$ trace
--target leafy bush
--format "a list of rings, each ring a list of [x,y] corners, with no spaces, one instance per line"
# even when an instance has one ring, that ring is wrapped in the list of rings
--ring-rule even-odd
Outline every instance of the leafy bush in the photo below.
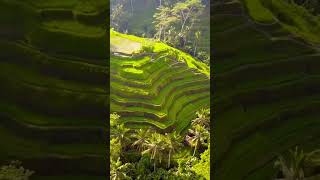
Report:
[[[201,51],[197,53],[197,58],[203,62],[207,64],[210,64],[210,55],[203,51]]]
[[[152,42],[145,41],[147,42],[144,42],[141,48],[141,51],[139,52],[146,52],[150,53],[154,52],[154,46]]]
[[[29,178],[34,172],[24,168],[24,167],[21,166],[21,162],[17,161],[11,161],[10,164],[2,166],[0,169],[0,179],[3,180],[28,180]]]

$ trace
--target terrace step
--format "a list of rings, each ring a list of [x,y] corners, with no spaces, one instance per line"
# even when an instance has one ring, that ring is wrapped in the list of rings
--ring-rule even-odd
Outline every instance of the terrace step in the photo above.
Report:
[[[281,100],[299,96],[306,94],[310,95],[319,93],[320,83],[319,84],[320,76],[307,76],[299,79],[268,87],[269,88],[262,87],[254,89],[250,89],[236,92],[232,95],[228,95],[220,98],[216,100],[216,103],[220,104],[220,106],[215,108],[217,112],[222,112],[226,109],[232,107],[230,106],[231,101],[240,103],[244,108],[248,108],[254,105],[259,104],[265,104]],[[232,103],[233,105],[237,104]]]
[[[196,95],[197,93],[208,92],[210,87],[209,80],[207,76],[190,68],[190,60],[180,61],[177,60],[167,51],[145,56],[144,54],[137,58],[113,56],[110,67],[111,71],[111,111],[119,113],[123,122],[132,128],[150,126],[155,128],[161,132],[169,132],[175,130],[176,123],[175,116],[179,111],[175,108],[174,104],[178,103],[186,104],[195,102],[200,98],[204,98]],[[182,120],[187,122],[181,126],[187,126],[190,122],[188,117]],[[192,64],[198,68],[203,68],[196,63]],[[129,72],[123,72],[127,68]],[[168,119],[167,116],[174,117]],[[203,107],[203,104],[198,105]]]
[[[255,64],[261,62],[275,62],[280,59],[283,59],[315,53],[314,49],[310,49],[310,47],[304,45],[299,42],[292,40],[280,40],[274,41],[269,39],[267,36],[251,26],[249,25],[238,30],[217,35],[213,34],[213,37],[219,45],[219,49],[217,49],[216,54],[219,65],[216,69],[218,74],[231,70],[244,64]],[[233,44],[232,49],[227,42],[230,39],[237,39],[237,42]],[[254,51],[255,52],[254,56],[249,55]],[[237,61],[229,61],[232,59],[237,59]],[[258,39],[260,41],[255,41]]]
[[[38,48],[47,52],[58,54],[64,54],[74,56],[91,58],[100,59],[101,61],[106,59],[108,55],[106,50],[107,46],[105,42],[106,38],[106,33],[103,27],[88,26],[72,21],[50,21],[42,23],[40,27],[36,29],[26,37],[28,39],[29,43]],[[60,43],[65,42],[71,42],[73,43]],[[80,49],[79,47],[84,47]]]
[[[106,66],[91,64],[87,62],[81,62],[77,60],[59,58],[51,56],[29,46],[27,46],[23,43],[14,42],[0,41],[0,46],[4,51],[0,56],[0,57],[3,62],[12,63],[18,64],[20,66],[33,68],[44,76],[52,76],[61,79],[71,80],[83,82],[94,85],[99,85],[107,83],[107,79],[106,77],[108,73]]]
[[[57,127],[61,126],[68,127],[74,127],[78,128],[87,127],[99,127],[103,126],[103,122],[99,119],[95,118],[85,118],[78,115],[70,118],[68,118],[61,116],[48,116],[43,112],[35,111],[31,111],[24,108],[20,106],[18,106],[14,103],[11,103],[7,101],[1,100],[0,105],[1,112],[0,113],[5,114],[7,114],[8,117],[12,118],[16,121],[20,122],[23,124],[28,124],[36,126]]]
[[[247,82],[257,81],[264,77],[265,80],[272,79],[287,76],[287,77],[291,74],[316,74],[319,72],[314,70],[319,62],[320,54],[309,54],[301,56],[289,58],[287,59],[279,60],[276,62],[263,62],[261,63],[244,65],[230,71],[218,74],[215,78],[216,82],[217,88],[221,88],[228,85],[233,84],[237,87],[237,84],[242,85]],[[287,71],[282,71],[284,67]],[[263,86],[263,84],[260,85]]]
[[[5,100],[16,103],[26,108],[36,110],[42,111],[52,115],[60,115],[72,117],[80,115],[84,117],[92,117],[100,118],[104,116],[105,103],[107,100],[107,95],[97,95],[79,92],[63,89],[59,89],[50,87],[40,86],[23,82],[15,81],[7,82],[2,80],[5,88],[3,89],[1,97]],[[69,104],[61,103],[63,102],[69,102]],[[46,103],[50,100],[50,104]]]
[[[179,85],[179,82],[173,82],[164,87],[159,88],[155,93],[149,94],[141,94],[136,92],[132,92],[124,90],[122,90],[119,88],[115,89],[113,85],[110,90],[111,92],[116,95],[125,98],[138,98],[146,100],[151,100],[157,97],[161,94],[167,95],[165,94],[171,94],[178,89],[180,89],[192,87],[205,84],[205,85],[209,86],[209,81],[207,80],[203,80],[199,79],[201,80],[195,80],[183,81],[179,81],[181,82]]]
[[[187,111],[189,115],[191,111],[192,112],[195,113],[195,111],[199,109],[199,106],[203,105],[203,103],[199,104],[198,102],[203,100],[204,99],[209,97],[209,93],[205,94],[201,94],[199,95],[195,94],[191,96],[185,97],[178,99],[174,100],[175,104],[171,104],[167,106],[166,105],[162,106],[162,110],[157,112],[148,110],[149,109],[142,108],[141,106],[129,108],[123,107],[115,107],[112,103],[111,105],[112,109],[121,115],[122,119],[124,117],[143,117],[151,119],[155,121],[168,121],[168,119],[166,116],[167,113],[169,115],[170,119],[178,119],[175,117],[179,117],[182,112],[183,114],[183,110],[189,106],[193,109]],[[158,118],[147,114],[144,112],[154,113],[154,115],[159,116]],[[158,113],[162,113],[158,115],[156,115]],[[132,112],[128,114],[127,112]],[[178,106],[176,105],[179,104]]]
[[[60,89],[70,90],[70,91],[86,93],[91,94],[98,94],[96,95],[106,94],[106,89],[102,86],[95,86],[75,81],[66,80],[62,80],[57,78],[45,76],[47,77],[45,77],[40,73],[35,71],[32,67],[27,68],[20,65],[13,64],[11,63],[1,62],[0,65],[1,65],[0,70],[0,77],[4,77],[8,74],[14,74],[14,79],[17,80],[24,82],[28,82],[31,84],[36,84],[40,85],[44,87],[48,87]]]
[[[206,90],[210,89],[209,84],[203,84],[199,83],[197,86],[197,84],[190,86],[190,84],[184,85],[186,84],[181,85],[182,87],[177,89],[182,89],[178,91],[174,90],[176,89],[170,89],[168,88],[164,91],[160,92],[160,94],[159,95],[154,97],[155,98],[147,98],[142,100],[144,101],[141,101],[142,99],[136,96],[131,98],[127,98],[120,95],[121,96],[115,95],[117,94],[112,94],[111,97],[115,99],[118,103],[119,104],[121,104],[121,102],[132,104],[134,106],[135,103],[143,102],[146,103],[153,104],[156,106],[161,105],[159,106],[163,106],[167,101],[166,99],[169,98],[172,100],[178,97],[180,97],[184,95],[191,95],[194,93],[198,93],[203,92]]]
[[[11,116],[6,113],[0,113],[1,126],[5,128],[10,130],[16,134],[14,135],[21,136],[27,138],[38,139],[53,144],[60,143],[64,144],[65,143],[79,143],[98,144],[102,144],[105,140],[106,131],[99,126],[95,127],[85,127],[63,126],[56,126],[52,127],[48,126],[40,126],[24,123],[20,120],[16,120],[15,118]]]

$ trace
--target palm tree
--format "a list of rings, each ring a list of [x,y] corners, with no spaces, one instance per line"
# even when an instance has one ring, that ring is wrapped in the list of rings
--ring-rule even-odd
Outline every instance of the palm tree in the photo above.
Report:
[[[192,121],[192,125],[202,125],[208,128],[210,127],[210,109],[200,109],[200,110],[196,112],[197,118],[193,120]]]
[[[116,138],[119,143],[120,141],[121,146],[124,147],[125,147],[130,140],[129,135],[128,136],[130,129],[126,128],[124,124],[120,124],[118,125],[117,125],[113,128],[111,130],[111,137]]]
[[[171,155],[177,151],[179,147],[180,148],[182,146],[181,141],[182,141],[182,137],[174,132],[175,133],[167,134],[166,135],[166,146],[165,148],[168,152],[168,163],[167,167],[169,168],[170,167],[171,159]]]
[[[151,155],[151,159],[149,160],[154,160],[154,172],[156,168],[156,160],[159,159],[160,164],[163,156],[163,155],[165,147],[165,140],[163,136],[163,135],[156,133],[152,133],[146,141],[145,145],[146,149],[146,150],[143,151],[142,154],[149,154]]]
[[[189,129],[189,131],[193,136],[189,137],[191,138],[191,143],[193,147],[194,145],[194,149],[193,156],[194,156],[196,151],[200,145],[204,145],[207,143],[204,141],[208,140],[209,136],[209,132],[208,131],[205,127],[198,124],[199,125],[195,125],[193,129]]]
[[[129,180],[131,179],[127,174],[128,171],[134,167],[131,166],[133,165],[129,163],[123,164],[121,162],[119,158],[116,162],[113,161],[112,160],[110,166],[111,164],[110,179],[113,180]]]
[[[308,164],[311,164],[317,162],[316,156],[320,151],[320,150],[313,151],[309,153],[304,153],[303,150],[299,151],[297,146],[294,151],[292,150],[288,151],[290,156],[286,159],[282,156],[280,155],[276,161],[274,165],[279,168],[283,175],[285,179],[286,180],[303,180],[305,179],[305,175],[304,171]]]
[[[131,136],[135,139],[137,139],[133,142],[132,146],[136,146],[139,152],[143,151],[145,147],[147,139],[150,135],[150,129],[138,129],[140,130],[136,130],[135,133]]]

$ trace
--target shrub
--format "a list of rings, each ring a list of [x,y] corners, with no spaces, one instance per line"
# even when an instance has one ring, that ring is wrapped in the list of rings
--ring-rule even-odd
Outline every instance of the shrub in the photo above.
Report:
[[[154,46],[152,42],[145,41],[142,46],[141,49],[140,53],[141,52],[146,52],[150,53],[154,52]]]
[[[28,180],[29,178],[34,172],[24,168],[24,167],[21,166],[21,162],[17,161],[11,161],[9,165],[5,165],[1,167],[0,172],[0,179],[3,180]]]

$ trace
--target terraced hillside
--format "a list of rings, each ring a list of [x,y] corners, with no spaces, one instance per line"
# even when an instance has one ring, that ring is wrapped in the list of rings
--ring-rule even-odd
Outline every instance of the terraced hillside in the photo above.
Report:
[[[173,131],[182,132],[190,125],[191,121],[195,116],[195,112],[201,108],[209,106],[210,98],[209,68],[204,64],[194,59],[189,55],[161,43],[133,36],[126,35],[111,31],[111,48],[113,52],[110,65],[111,91],[110,99],[111,101],[111,112],[117,112],[121,117],[121,119],[128,127],[135,128],[147,127],[152,126],[160,131],[169,132]],[[150,49],[146,52],[138,52],[142,49]],[[126,47],[132,47],[133,51],[128,51]],[[122,48],[114,48],[116,47],[124,47]]]
[[[108,72],[107,63],[108,54],[105,27],[108,9],[108,2],[100,0],[91,1],[87,0],[66,0],[62,1],[52,0],[45,1],[37,0],[0,0],[0,9],[1,13],[0,20],[0,45],[1,49],[0,60],[0,80],[1,84],[0,103],[0,164],[4,164],[10,160],[21,160],[24,167],[35,171],[34,179],[105,179],[105,141],[106,133],[104,128],[108,98],[106,89]]]
[[[216,75],[214,80],[216,91],[213,104],[215,118],[216,156],[215,179],[228,179],[265,180],[274,178],[276,170],[272,166],[278,153],[283,153],[297,145],[307,151],[319,148],[320,127],[319,114],[320,102],[320,79],[319,68],[320,57],[317,45],[298,32],[312,32],[307,30],[310,26],[302,29],[292,22],[289,28],[286,20],[291,18],[293,22],[303,22],[298,10],[285,5],[280,9],[279,1],[262,1],[256,0],[232,1],[224,0],[212,4],[213,14],[211,18],[212,26],[211,30],[212,34],[215,62],[214,70]],[[269,5],[279,6],[279,14],[275,13],[276,8],[268,9],[265,2],[269,2]],[[297,31],[291,31],[293,26]]]

